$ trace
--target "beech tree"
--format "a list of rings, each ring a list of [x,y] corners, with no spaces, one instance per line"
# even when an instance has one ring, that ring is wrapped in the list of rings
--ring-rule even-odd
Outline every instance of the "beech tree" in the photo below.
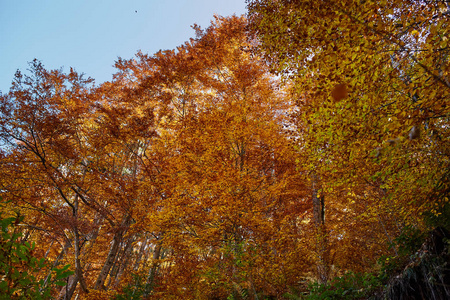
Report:
[[[305,164],[309,166],[314,178],[320,178],[320,194],[324,195],[326,236],[329,255],[327,264],[358,270],[358,266],[370,264],[368,257],[377,257],[389,250],[395,253],[395,249],[379,249],[380,239],[391,243],[404,226],[425,227],[423,215],[429,212],[438,216],[446,204],[446,197],[437,197],[438,201],[430,201],[431,195],[448,168],[448,102],[449,98],[448,29],[448,5],[443,1],[253,1],[248,1],[250,28],[260,42],[260,49],[274,71],[293,81],[293,92],[296,96],[297,112],[296,119],[299,129],[299,150],[307,152]],[[317,274],[325,278],[329,275],[323,270]],[[355,248],[360,255],[355,259]],[[358,227],[348,228],[357,223]]]
[[[39,242],[37,248],[54,263],[71,263],[75,272],[69,277],[67,286],[53,293],[55,298],[69,299],[75,295],[88,299],[105,299],[123,291],[136,291],[139,284],[142,297],[157,299],[175,297],[198,299],[247,294],[280,296],[310,269],[310,258],[307,249],[309,223],[302,218],[312,210],[296,161],[298,155],[293,148],[289,114],[292,104],[289,94],[282,89],[277,78],[270,74],[266,63],[253,53],[254,43],[247,40],[245,19],[241,17],[218,18],[205,30],[195,26],[197,37],[174,50],[161,51],[153,55],[139,53],[131,60],[119,59],[116,64],[118,71],[113,80],[96,87],[75,72],[48,71],[36,60],[31,65],[31,75],[17,74],[11,92],[1,98],[1,138],[7,146],[2,154],[2,192],[30,218],[27,228]]]
[[[48,288],[45,293],[56,299],[280,299],[294,286],[306,291],[306,283],[314,280],[327,285],[332,278],[348,272],[369,272],[381,268],[375,261],[386,255],[396,256],[400,250],[394,242],[411,228],[425,231],[431,219],[439,219],[448,205],[448,114],[448,5],[439,1],[318,1],[250,0],[248,19],[241,17],[216,17],[205,30],[194,24],[195,37],[175,49],[149,54],[138,52],[133,59],[118,59],[113,80],[99,85],[75,71],[46,70],[38,60],[31,62],[28,74],[17,72],[9,94],[0,95],[0,194],[7,201],[0,212],[9,217],[15,210],[26,216],[20,227],[25,245],[36,244],[32,254],[49,262],[50,268],[35,268],[32,275],[46,284],[52,280],[50,270],[71,264],[65,286]]]
[[[151,94],[150,101],[157,101],[158,137],[155,146],[167,160],[158,177],[165,182],[162,188],[163,197],[158,211],[148,212],[144,217],[152,228],[158,228],[158,259],[164,251],[164,259],[158,267],[154,297],[182,297],[195,298],[228,297],[231,290],[238,294],[244,290],[256,295],[261,292],[279,295],[302,274],[307,261],[302,254],[304,250],[298,242],[301,237],[299,218],[308,205],[303,200],[302,182],[296,182],[297,176],[294,152],[283,126],[288,123],[289,97],[279,90],[279,85],[262,61],[251,53],[252,44],[246,41],[245,19],[235,17],[230,19],[218,18],[205,32],[196,26],[197,38],[173,51],[160,52],[153,56],[138,54],[137,59],[118,61],[121,71],[116,78],[132,78],[132,90],[140,95]]]

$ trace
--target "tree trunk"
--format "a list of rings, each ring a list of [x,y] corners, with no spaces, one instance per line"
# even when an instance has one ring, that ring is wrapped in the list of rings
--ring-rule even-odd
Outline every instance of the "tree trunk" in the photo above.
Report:
[[[79,237],[79,233],[77,228],[75,228],[75,241],[74,245],[75,251],[75,272],[77,276],[81,286],[83,292],[88,293],[88,291],[86,283],[83,276],[83,272],[80,259],[80,250],[82,246],[80,243]]]
[[[67,239],[65,244],[63,248],[58,256],[52,265],[52,269],[56,267],[59,263],[59,262],[63,257],[66,252],[71,245],[70,240]],[[44,289],[47,285],[51,275],[51,269],[44,281],[43,287]]]
[[[149,274],[147,280],[146,288],[144,296],[145,296],[149,295],[153,288],[154,282],[155,277],[159,266],[159,261],[158,261],[160,257],[162,248],[162,241],[158,240],[153,253],[153,261],[149,271]]]
[[[316,250],[318,258],[317,267],[317,274],[319,283],[326,284],[328,280],[329,271],[329,267],[328,263],[327,254],[328,245],[327,236],[325,225],[325,202],[324,195],[320,193],[320,185],[319,185],[317,176],[314,173],[312,183],[312,194],[313,216],[313,220],[315,228],[316,234]]]
[[[140,262],[144,254],[148,239],[146,236],[140,247],[138,255],[135,261],[133,269],[136,271],[139,269]],[[145,262],[145,259],[144,260]]]
[[[104,287],[104,283],[109,273],[111,268],[116,260],[117,254],[120,248],[120,245],[123,239],[123,236],[130,224],[131,217],[128,214],[124,219],[120,227],[114,235],[111,247],[106,260],[102,269],[96,280],[94,287],[97,290]]]
[[[131,259],[131,256],[133,247],[133,243],[135,239],[136,238],[133,237],[129,238],[126,245],[120,260],[121,263],[118,266],[116,263],[116,270],[113,276],[114,277],[112,281],[113,286],[117,286],[119,282]]]
[[[78,278],[76,274],[75,274],[68,277],[66,286],[63,287],[60,292],[56,299],[61,300],[70,300],[72,297],[78,283]]]

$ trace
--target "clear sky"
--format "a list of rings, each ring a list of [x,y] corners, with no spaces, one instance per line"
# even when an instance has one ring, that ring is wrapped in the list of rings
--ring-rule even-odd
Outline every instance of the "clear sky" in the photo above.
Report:
[[[173,49],[195,35],[191,25],[197,23],[203,28],[208,26],[214,14],[228,16],[233,14],[240,15],[245,13],[245,0],[0,0],[0,92],[8,93],[16,69],[26,71],[28,62],[36,58],[41,61],[46,69],[58,69],[62,66],[65,72],[71,67],[95,79],[97,84],[111,80],[115,71],[113,65],[117,57],[132,58],[137,51],[152,54],[162,49]]]

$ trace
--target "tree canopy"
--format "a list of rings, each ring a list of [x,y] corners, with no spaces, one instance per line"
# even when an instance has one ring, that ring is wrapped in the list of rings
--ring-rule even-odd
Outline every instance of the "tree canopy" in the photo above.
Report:
[[[0,193],[5,201],[1,213],[7,217],[21,212],[22,244],[34,244],[33,253],[54,266],[71,264],[71,272],[57,271],[67,277],[64,287],[53,286],[45,291],[55,299],[239,299],[281,299],[296,290],[307,293],[309,281],[327,285],[349,272],[378,273],[394,269],[389,260],[399,262],[418,247],[425,232],[437,226],[449,229],[449,74],[448,21],[449,7],[442,1],[316,1],[248,0],[248,17],[216,17],[206,30],[194,25],[196,36],[175,49],[149,54],[138,52],[133,59],[117,59],[114,80],[99,85],[75,71],[46,70],[41,62],[34,59],[27,74],[17,72],[9,94],[0,95]],[[33,268],[35,281],[47,278],[48,268]]]

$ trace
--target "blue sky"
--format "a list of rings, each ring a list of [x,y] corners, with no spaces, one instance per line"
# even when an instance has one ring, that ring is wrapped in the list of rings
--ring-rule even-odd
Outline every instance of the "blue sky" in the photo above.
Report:
[[[27,63],[35,58],[40,59],[47,69],[57,69],[61,67],[66,71],[71,67],[95,79],[97,84],[111,79],[114,72],[113,64],[117,57],[130,58],[139,50],[145,53],[153,54],[161,49],[173,49],[195,35],[191,27],[195,22],[204,28],[208,26],[214,14],[228,16],[233,14],[240,15],[245,13],[245,0],[0,0],[0,92],[7,93],[16,70],[26,71]]]

